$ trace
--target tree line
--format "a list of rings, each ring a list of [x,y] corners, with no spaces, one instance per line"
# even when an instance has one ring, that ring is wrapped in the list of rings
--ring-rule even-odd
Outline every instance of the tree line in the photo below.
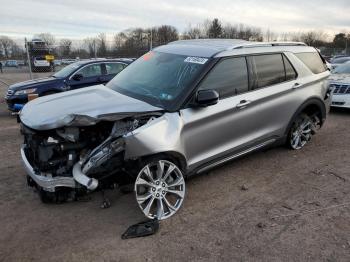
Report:
[[[57,39],[50,33],[44,33],[32,36],[35,38],[39,38],[44,41],[51,48],[53,53],[59,58],[73,58],[77,57],[81,58],[104,57],[139,57],[153,47],[166,44],[179,39],[225,38],[236,39],[240,39],[252,41],[299,41],[318,48],[339,49],[347,50],[350,43],[350,34],[343,32],[334,35],[334,37],[330,37],[321,30],[315,30],[304,32],[295,32],[277,33],[268,29],[264,31],[260,28],[243,24],[238,24],[222,23],[218,18],[212,20],[206,19],[202,23],[195,25],[189,25],[181,34],[174,26],[168,25],[163,25],[150,28],[132,28],[115,34],[112,40],[107,40],[106,33],[101,33],[94,37],[89,37],[80,41],[72,40],[67,38]],[[18,44],[14,40],[7,36],[2,35],[0,38],[0,59],[21,59],[25,58],[25,51],[24,46]],[[333,41],[326,41],[331,38]]]

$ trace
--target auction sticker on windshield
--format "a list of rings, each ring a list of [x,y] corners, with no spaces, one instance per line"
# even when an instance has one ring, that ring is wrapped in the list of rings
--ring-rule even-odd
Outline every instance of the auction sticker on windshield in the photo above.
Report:
[[[208,60],[207,58],[197,57],[187,57],[184,61],[184,62],[191,63],[201,64],[205,64]]]

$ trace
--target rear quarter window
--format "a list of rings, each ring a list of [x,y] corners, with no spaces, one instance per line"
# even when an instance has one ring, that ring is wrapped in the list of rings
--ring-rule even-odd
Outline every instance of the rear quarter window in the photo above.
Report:
[[[123,70],[126,66],[125,64],[119,63],[105,63],[107,74],[117,74]]]
[[[296,53],[295,55],[311,70],[314,74],[318,74],[326,71],[327,69],[326,65],[323,62],[320,56],[317,52],[310,52],[306,53]]]

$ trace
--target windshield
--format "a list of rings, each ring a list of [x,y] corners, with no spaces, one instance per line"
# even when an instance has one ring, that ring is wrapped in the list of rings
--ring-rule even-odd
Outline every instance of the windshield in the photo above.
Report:
[[[207,58],[191,57],[173,54],[151,51],[140,58],[127,67],[122,71],[107,84],[108,87],[118,92],[147,102],[153,105],[167,109],[169,109],[180,96],[187,87],[196,77],[200,70],[208,60]]]
[[[54,74],[53,77],[62,78],[64,78],[68,76],[72,73],[81,66],[80,65],[79,63],[74,63],[72,64],[71,64],[65,67],[59,71]]]
[[[350,74],[350,62],[348,62],[335,68],[333,71],[334,74]]]

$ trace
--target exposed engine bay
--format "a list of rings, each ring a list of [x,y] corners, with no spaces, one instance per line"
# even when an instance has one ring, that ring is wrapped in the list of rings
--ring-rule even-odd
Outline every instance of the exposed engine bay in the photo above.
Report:
[[[53,189],[42,187],[40,189],[47,199],[41,199],[46,202],[51,200],[45,196],[54,194],[54,197],[50,196],[52,201],[64,201],[70,198],[98,189],[108,188],[112,185],[120,186],[132,183],[135,178],[135,160],[124,160],[125,146],[125,142],[123,136],[146,124],[155,118],[160,115],[156,113],[153,115],[134,117],[127,117],[123,119],[115,121],[101,121],[94,125],[86,126],[67,126],[60,128],[48,130],[34,130],[22,124],[21,131],[24,136],[24,153],[33,170],[36,175],[54,179],[73,178],[75,183],[74,188],[58,187]],[[39,187],[32,178],[28,177],[28,185]]]

